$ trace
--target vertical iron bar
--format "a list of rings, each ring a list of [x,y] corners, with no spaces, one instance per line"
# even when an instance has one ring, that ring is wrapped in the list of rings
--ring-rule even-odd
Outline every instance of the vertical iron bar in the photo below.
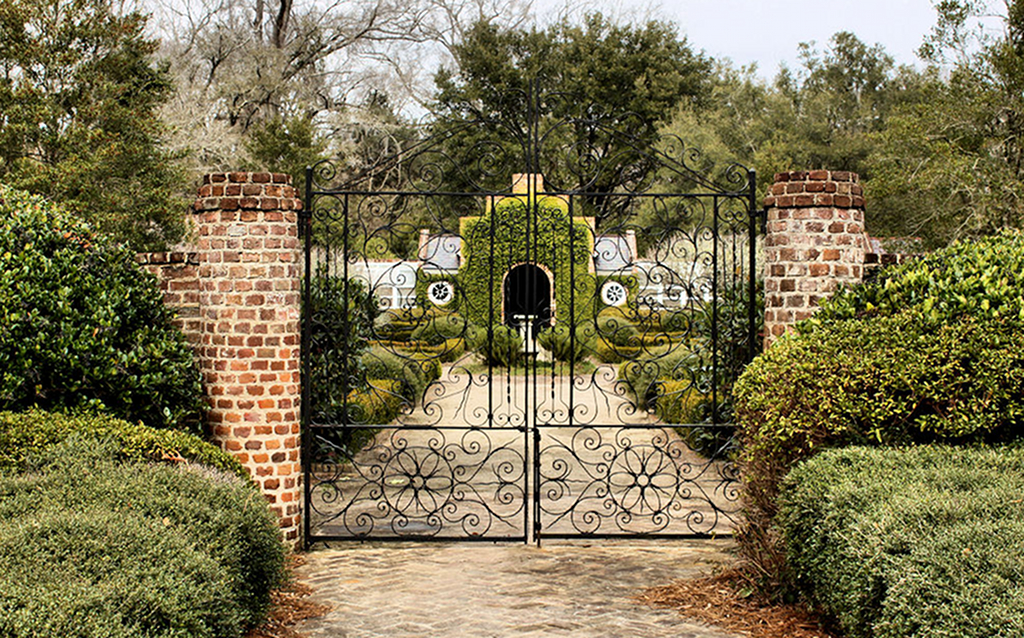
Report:
[[[307,551],[310,546],[311,523],[312,435],[310,430],[311,420],[311,358],[310,354],[311,342],[311,288],[312,204],[312,186],[313,170],[311,166],[307,166],[305,172],[304,206],[299,217],[300,231],[303,235],[304,259],[304,273],[303,310],[301,314],[300,357],[301,361],[300,416],[304,499],[302,515],[303,523],[303,546]]]
[[[720,349],[718,325],[719,283],[719,257],[718,253],[720,205],[719,196],[715,195],[713,199],[712,257],[712,322],[711,326],[712,340],[712,423],[718,426],[719,420],[718,387],[718,362]]]
[[[757,308],[756,283],[756,247],[757,231],[756,227],[758,214],[756,203],[756,172],[751,169],[748,173],[748,245],[749,272],[748,277],[748,348],[747,359],[748,363],[754,359],[757,348],[756,342],[757,338],[756,317]]]

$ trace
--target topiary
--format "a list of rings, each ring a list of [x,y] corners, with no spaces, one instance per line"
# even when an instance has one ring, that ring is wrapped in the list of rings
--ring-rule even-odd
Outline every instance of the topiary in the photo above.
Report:
[[[481,329],[472,331],[471,337],[473,341],[470,345],[481,357],[484,363],[491,366],[512,367],[523,360],[523,340],[518,331],[500,324],[492,326],[491,330]]]
[[[199,371],[184,335],[172,325],[174,314],[164,303],[153,278],[138,267],[133,251],[98,235],[69,212],[40,198],[0,185],[0,406],[1,410],[93,408],[133,421],[141,421],[151,426],[198,428],[203,405]]]
[[[28,468],[33,458],[38,457],[72,437],[82,441],[103,441],[113,444],[118,459],[129,461],[176,462],[183,460],[201,464],[234,474],[245,481],[250,480],[249,473],[233,456],[189,433],[151,428],[143,424],[133,424],[110,416],[84,414],[70,415],[32,410],[24,413],[0,412],[0,474],[20,472]]]
[[[452,313],[451,314],[435,316],[426,319],[412,331],[410,339],[414,341],[421,341],[433,346],[442,345],[448,339],[465,337],[468,322],[458,314]]]

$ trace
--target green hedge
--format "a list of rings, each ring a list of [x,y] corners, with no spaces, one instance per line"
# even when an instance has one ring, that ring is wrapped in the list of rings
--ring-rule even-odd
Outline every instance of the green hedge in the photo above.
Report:
[[[912,307],[934,325],[956,321],[964,317],[1024,320],[1024,231],[1007,230],[994,236],[963,241],[914,261],[883,269],[874,283],[846,288],[837,292],[801,329],[805,332],[846,319],[888,316],[901,313]]]
[[[78,218],[43,199],[0,185],[0,410],[93,408],[132,421],[142,421],[151,426],[191,428],[198,431],[203,404],[199,372],[191,349],[181,332],[171,324],[175,314],[164,303],[153,277],[139,269],[132,251],[96,234]]]
[[[471,337],[472,341],[468,345],[479,354],[485,364],[500,367],[511,367],[523,361],[523,339],[517,330],[499,324],[494,325],[491,332],[485,329],[472,330]]]
[[[447,339],[458,338],[464,338],[467,332],[468,322],[458,314],[454,314],[440,315],[423,320],[421,324],[416,327],[411,334],[411,340],[422,341],[435,346],[442,345]]]
[[[826,452],[798,466],[787,479],[782,493],[779,521],[786,543],[789,563],[799,585],[820,608],[837,618],[850,638],[901,638],[920,637],[979,638],[1024,636],[1024,483],[1024,451],[1017,449],[976,449],[924,446],[906,449],[850,448]]]
[[[234,474],[246,481],[250,480],[248,472],[234,457],[215,446],[185,432],[155,429],[141,424],[134,424],[104,415],[46,413],[34,410],[23,413],[0,412],[0,474],[18,473],[28,468],[33,458],[44,455],[48,450],[73,437],[83,441],[110,441],[115,446],[118,458],[129,461],[171,461],[184,460],[205,465]]]
[[[552,293],[560,321],[569,322],[571,313],[576,315],[570,320],[576,326],[594,310],[595,278],[589,271],[594,242],[592,229],[582,220],[569,218],[567,202],[557,197],[540,196],[536,198],[536,216],[525,195],[502,198],[482,216],[463,218],[460,232],[463,239],[463,264],[457,276],[461,292],[459,312],[478,326],[500,322],[503,296],[503,277],[513,267],[524,262],[544,266],[554,278]],[[527,237],[531,238],[529,245],[523,239]]]
[[[284,552],[276,517],[256,488],[227,474],[195,465],[172,466],[115,462],[120,450],[111,445],[97,445],[94,440],[73,438],[50,450],[47,462],[31,473],[0,479],[0,634],[15,636],[235,636],[264,620],[270,603],[270,592],[283,578]]]

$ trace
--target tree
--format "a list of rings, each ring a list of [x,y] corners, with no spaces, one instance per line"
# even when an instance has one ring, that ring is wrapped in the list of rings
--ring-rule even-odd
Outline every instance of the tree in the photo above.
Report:
[[[587,192],[610,192],[644,183],[655,167],[635,150],[648,147],[657,135],[657,128],[681,101],[698,103],[705,99],[710,88],[711,62],[701,54],[693,52],[671,23],[652,21],[642,25],[617,24],[594,12],[577,25],[565,19],[545,29],[502,29],[490,23],[478,23],[453,50],[457,69],[443,67],[436,76],[435,135],[450,138],[445,150],[462,174],[450,177],[449,189],[506,188],[510,172],[543,172],[550,183]],[[529,116],[531,107],[539,118],[542,148],[530,149]],[[531,168],[529,158],[537,150],[544,164]],[[496,166],[487,164],[501,156]]]
[[[163,247],[181,237],[184,231],[184,202],[175,195],[183,182],[174,157],[161,146],[164,130],[155,112],[172,91],[167,67],[154,64],[152,57],[157,45],[143,35],[147,18],[135,11],[121,11],[105,0],[11,0],[0,7],[0,180],[67,204],[100,229],[138,249]]]
[[[424,66],[436,63],[469,22],[478,19],[518,25],[528,4],[520,0],[356,0],[344,2],[325,0],[156,0],[164,52],[179,90],[162,114],[176,128],[175,147],[189,152],[196,172],[234,168],[249,160],[266,159],[252,155],[251,136],[284,123],[283,130],[310,125],[330,156],[347,153],[351,135],[347,128],[361,129],[374,126],[375,104],[384,95],[392,113],[402,111],[407,102],[420,94]],[[340,133],[341,143],[334,143],[333,133]],[[275,165],[262,168],[285,169]]]
[[[987,12],[986,3],[951,0],[937,4],[938,24],[919,52],[933,64],[925,99],[917,104],[903,105],[878,137],[879,145],[869,162],[874,178],[870,195],[886,214],[879,220],[885,229],[894,234],[922,236],[930,246],[940,246],[960,237],[990,234],[1003,227],[1021,227],[1024,183],[1024,1],[1007,1],[1003,32],[993,37],[976,28],[976,20]]]

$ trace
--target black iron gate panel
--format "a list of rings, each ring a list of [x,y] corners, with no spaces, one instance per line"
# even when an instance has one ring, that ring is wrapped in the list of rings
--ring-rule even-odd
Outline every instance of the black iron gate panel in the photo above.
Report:
[[[757,245],[754,173],[734,166],[706,174],[690,168],[699,156],[679,142],[621,132],[628,118],[557,116],[552,105],[529,91],[518,96],[527,107],[523,120],[480,116],[442,134],[413,141],[411,148],[352,176],[325,162],[308,171],[302,230],[305,246],[303,333],[303,438],[306,541],[373,539],[533,540],[546,537],[701,536],[728,534],[739,516],[730,388],[758,345]]]

